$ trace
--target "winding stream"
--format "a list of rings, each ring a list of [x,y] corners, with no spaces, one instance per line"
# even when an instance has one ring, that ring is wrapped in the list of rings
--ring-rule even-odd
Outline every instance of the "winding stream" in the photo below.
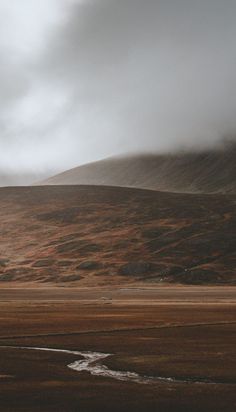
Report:
[[[117,371],[110,369],[102,363],[103,360],[113,355],[99,352],[85,351],[75,351],[63,349],[59,349],[38,347],[27,347],[5,346],[1,346],[0,348],[10,349],[29,350],[42,351],[64,353],[81,356],[84,359],[75,361],[67,365],[67,367],[78,372],[86,371],[92,375],[96,376],[100,376],[104,377],[111,378],[121,381],[127,381],[142,384],[149,384],[157,382],[188,383],[205,383],[212,384],[221,382],[214,382],[206,379],[198,378],[183,378],[165,377],[143,376],[138,374],[134,372],[124,371]]]

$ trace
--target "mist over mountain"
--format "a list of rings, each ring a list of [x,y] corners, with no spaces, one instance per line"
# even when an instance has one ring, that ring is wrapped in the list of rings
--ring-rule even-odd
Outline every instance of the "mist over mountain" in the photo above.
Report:
[[[48,177],[48,174],[42,173],[35,173],[31,172],[27,173],[9,173],[2,171],[0,171],[0,187],[15,186],[26,186],[31,185],[36,181],[40,179],[44,179]]]
[[[231,0],[119,0],[21,0],[0,0],[1,25],[0,56],[1,60],[0,77],[0,169],[4,175],[44,174],[48,175],[83,164],[123,153],[144,152],[164,153],[181,149],[197,150],[215,147],[222,138],[235,135],[236,127],[236,50],[235,46],[236,28],[235,24],[236,2]],[[19,184],[17,179],[11,183]]]
[[[232,144],[222,149],[215,149],[196,152],[180,152],[160,155],[156,154],[139,154],[131,156],[117,157],[113,157],[75,168],[50,178],[41,183],[45,185],[79,185],[77,184],[94,185],[123,186],[177,192],[204,193],[236,193],[236,145]]]

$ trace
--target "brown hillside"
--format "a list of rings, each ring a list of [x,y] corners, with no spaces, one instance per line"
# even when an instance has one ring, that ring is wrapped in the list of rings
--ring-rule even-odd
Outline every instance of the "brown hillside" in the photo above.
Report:
[[[140,282],[172,282],[192,284],[236,284],[236,195],[205,195],[177,194],[124,188],[81,186],[54,186],[50,187],[0,188],[0,225],[1,229],[0,248],[0,280],[2,284],[19,282],[68,285],[91,286]]]

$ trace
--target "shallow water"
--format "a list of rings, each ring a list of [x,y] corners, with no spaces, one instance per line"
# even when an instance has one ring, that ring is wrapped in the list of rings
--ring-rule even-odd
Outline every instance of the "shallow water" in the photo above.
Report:
[[[157,382],[180,383],[220,383],[218,382],[214,382],[206,379],[198,378],[176,378],[172,377],[144,376],[138,374],[134,372],[124,371],[115,371],[109,368],[102,363],[103,360],[114,355],[105,353],[88,351],[75,351],[63,349],[59,349],[38,347],[29,347],[1,346],[0,348],[43,351],[64,353],[78,355],[84,359],[75,361],[67,365],[67,367],[78,372],[86,371],[92,375],[105,377],[115,379],[120,381],[124,381],[133,382],[141,384],[149,384]]]

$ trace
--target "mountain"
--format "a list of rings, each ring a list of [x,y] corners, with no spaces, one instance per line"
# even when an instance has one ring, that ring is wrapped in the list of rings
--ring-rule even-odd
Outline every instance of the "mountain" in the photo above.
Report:
[[[236,193],[236,144],[221,150],[210,150],[192,153],[185,152],[181,153],[157,155],[137,155],[121,157],[113,157],[81,166],[67,171],[50,178],[39,184],[46,185],[101,185],[131,187],[173,192],[196,193]]]
[[[236,284],[236,195],[220,194],[180,194],[119,187],[81,186],[71,186],[13,187],[0,188],[0,286],[22,284],[29,286],[33,284],[56,285],[101,286],[144,283],[221,284]]]

